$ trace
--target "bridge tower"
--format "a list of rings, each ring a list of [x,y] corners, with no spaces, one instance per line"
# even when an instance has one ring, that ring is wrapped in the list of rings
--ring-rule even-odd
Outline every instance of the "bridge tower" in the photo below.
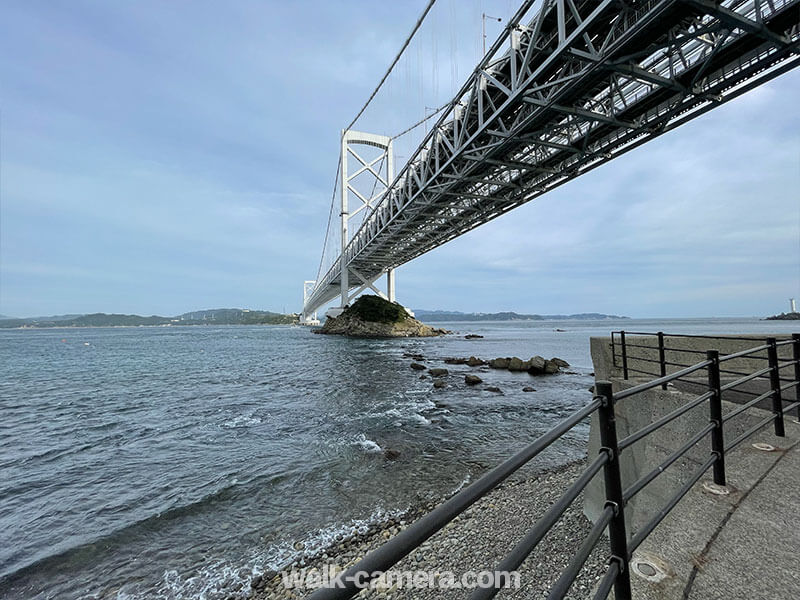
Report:
[[[364,211],[361,222],[367,219],[394,179],[394,159],[392,137],[350,130],[342,130],[340,168],[342,181],[341,188],[341,257],[345,257],[345,253],[351,234],[350,222]],[[394,269],[390,268],[385,271],[387,278],[387,289],[386,294],[375,286],[376,278],[371,279],[351,268],[342,268],[340,280],[340,305],[327,311],[328,316],[337,317],[352,299],[368,289],[387,300],[395,302],[395,278]],[[376,156],[364,157],[354,148],[359,145],[376,148],[381,152]],[[355,278],[361,286],[350,294],[351,276]],[[357,203],[356,209],[351,211],[350,199],[355,199]],[[371,191],[364,191],[371,186]]]
[[[300,319],[300,324],[312,326],[321,324],[317,317],[317,312],[315,311],[309,314],[304,311],[309,297],[313,291],[317,281],[311,280],[306,280],[303,284],[303,305],[304,309]]]

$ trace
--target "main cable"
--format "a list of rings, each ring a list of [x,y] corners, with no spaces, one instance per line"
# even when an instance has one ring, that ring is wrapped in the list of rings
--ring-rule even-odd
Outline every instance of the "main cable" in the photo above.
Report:
[[[413,29],[405,41],[403,45],[377,86],[361,109],[353,120],[344,130],[350,130],[360,117],[377,94],[384,83],[408,46],[416,33],[421,26],[426,16],[433,6],[436,0],[430,0],[423,12],[418,19]]]

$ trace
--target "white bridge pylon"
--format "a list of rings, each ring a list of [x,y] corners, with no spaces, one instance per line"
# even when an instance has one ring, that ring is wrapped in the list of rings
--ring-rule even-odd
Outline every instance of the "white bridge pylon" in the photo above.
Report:
[[[392,137],[350,130],[342,130],[340,168],[342,180],[340,200],[341,248],[340,261],[350,240],[351,220],[360,216],[362,222],[368,218],[387,191],[394,178],[395,170]],[[327,315],[337,317],[351,301],[365,291],[370,290],[385,299],[395,303],[395,274],[393,268],[387,268],[376,277],[368,277],[351,267],[342,269],[337,294],[315,289],[316,281],[304,281],[304,308],[301,324],[317,324],[316,311],[319,307],[339,295],[340,299],[339,306],[329,309]],[[376,286],[376,281],[386,273],[386,293]],[[356,146],[366,146],[381,151],[376,155],[357,150]],[[357,204],[353,210],[351,200]]]

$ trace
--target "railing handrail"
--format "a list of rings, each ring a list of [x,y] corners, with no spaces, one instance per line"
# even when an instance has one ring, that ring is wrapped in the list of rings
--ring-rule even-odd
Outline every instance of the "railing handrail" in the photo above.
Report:
[[[611,382],[597,381],[597,391],[591,402],[536,439],[528,446],[450,498],[353,565],[338,579],[342,586],[321,587],[310,596],[310,600],[350,599],[361,591],[360,586],[389,569],[582,421],[597,413],[601,444],[600,453],[496,567],[494,573],[507,573],[516,570],[600,471],[604,471],[606,504],[591,530],[551,590],[548,598],[562,598],[574,582],[603,533],[608,527],[611,553],[607,570],[600,582],[595,598],[605,598],[613,587],[617,600],[631,600],[631,590],[628,563],[633,552],[689,491],[696,482],[713,466],[715,483],[725,486],[725,454],[772,421],[776,435],[783,436],[783,414],[796,407],[800,419],[800,334],[793,334],[790,340],[779,342],[771,336],[764,345],[722,357],[715,349],[707,351],[705,360],[677,372],[613,393]],[[709,401],[709,423],[652,470],[623,490],[621,483],[620,453],[677,418]],[[614,406],[622,400],[667,384],[700,370],[708,372],[708,390],[618,442]],[[710,433],[712,438],[711,455],[668,500],[660,511],[655,515],[629,540],[625,531],[624,506],[671,465],[686,454]],[[720,364],[727,361],[765,351],[769,368],[756,370],[770,375],[770,390],[725,416],[722,415],[722,393],[734,387],[720,385]],[[771,396],[773,413],[726,445],[723,438],[724,423]],[[798,400],[784,408],[781,392],[793,386],[782,386],[778,370],[793,363],[795,368],[792,382]],[[482,600],[492,598],[503,588],[493,587],[475,589],[469,599]],[[777,347],[792,344],[793,361],[780,366],[777,355]],[[659,334],[661,344],[666,334]],[[745,381],[755,378],[749,373]],[[620,333],[624,344],[625,331]]]

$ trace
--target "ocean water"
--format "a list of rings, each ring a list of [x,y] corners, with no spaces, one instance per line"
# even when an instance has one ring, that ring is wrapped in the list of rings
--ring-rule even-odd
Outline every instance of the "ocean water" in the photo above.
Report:
[[[296,555],[298,541],[310,550],[413,505],[430,502],[452,493],[589,401],[592,381],[588,337],[620,329],[682,333],[755,333],[796,331],[797,323],[747,319],[713,320],[467,323],[443,324],[459,335],[417,340],[355,340],[313,335],[303,327],[96,328],[0,331],[0,554],[0,597],[9,599],[82,598],[226,598],[257,573],[282,566]],[[477,371],[487,384],[502,388],[502,395],[464,386],[462,373],[476,370],[451,364],[448,389],[437,390],[410,367],[409,354],[423,354],[427,366],[441,366],[446,356],[559,356],[571,363],[571,373],[544,378],[485,369]],[[583,454],[589,428],[581,426],[529,468],[541,470]],[[384,458],[387,448],[401,453],[395,461]],[[480,333],[485,339],[464,340],[465,333]],[[536,393],[522,393],[524,385],[534,385]]]

